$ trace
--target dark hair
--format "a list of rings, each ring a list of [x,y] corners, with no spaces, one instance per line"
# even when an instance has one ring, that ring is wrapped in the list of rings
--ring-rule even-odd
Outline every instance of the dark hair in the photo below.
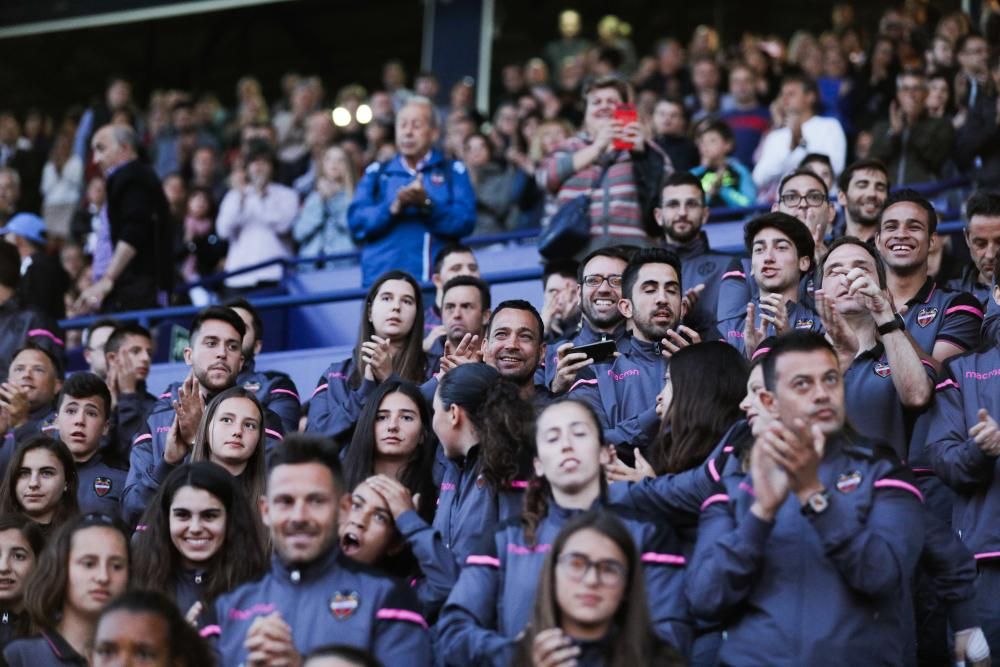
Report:
[[[795,246],[799,258],[806,257],[812,259],[815,252],[815,243],[811,233],[804,223],[789,214],[781,212],[769,212],[756,217],[747,222],[744,229],[744,241],[747,252],[752,255],[754,239],[763,229],[774,228],[789,238]]]
[[[238,308],[246,311],[250,314],[255,341],[262,341],[264,337],[264,323],[257,309],[246,299],[241,297],[226,301],[223,305],[228,308],[233,309]]]
[[[488,154],[488,160],[492,162],[495,158],[493,144],[489,137],[479,131],[474,131],[465,137],[462,143],[463,149],[467,148],[468,143],[471,139],[476,138],[480,139],[483,142]]]
[[[257,444],[254,451],[249,458],[242,474],[238,476],[239,485],[251,506],[255,508],[257,500],[265,493],[266,483],[266,410],[254,393],[240,386],[233,386],[224,390],[211,399],[205,409],[198,427],[194,443],[191,449],[191,461],[210,461],[212,450],[211,435],[212,423],[218,410],[223,402],[231,398],[241,398],[251,401],[256,408],[260,419]],[[262,530],[262,524],[257,523]]]
[[[382,663],[369,652],[360,648],[343,644],[330,644],[313,649],[303,657],[302,667],[306,667],[308,661],[314,658],[335,657],[357,666],[358,667],[383,667]]]
[[[865,159],[857,160],[848,165],[838,177],[838,187],[841,192],[847,193],[851,180],[856,172],[861,171],[878,171],[884,174],[886,178],[887,187],[891,186],[891,179],[886,164],[880,160],[875,158],[867,158]]]
[[[614,542],[624,555],[628,571],[626,586],[612,622],[613,628],[609,633],[610,640],[604,651],[604,664],[614,667],[636,667],[640,665],[660,665],[669,666],[682,664],[676,654],[661,642],[653,631],[648,607],[644,575],[639,553],[630,533],[621,521],[610,512],[599,510],[589,510],[569,519],[559,532],[544,560],[538,580],[538,586],[531,622],[517,643],[514,664],[521,665],[533,664],[531,658],[535,637],[543,630],[560,627],[562,616],[557,597],[556,571],[557,563],[570,537],[583,530],[594,530]]]
[[[202,591],[204,604],[209,605],[221,594],[233,590],[244,583],[258,578],[267,570],[267,561],[256,514],[256,509],[239,489],[233,477],[222,467],[206,461],[181,464],[169,474],[159,488],[143,514],[140,524],[144,529],[137,531],[135,539],[134,580],[174,598],[177,580],[183,577],[184,561],[171,539],[170,522],[171,506],[177,492],[186,487],[203,490],[219,500],[226,511],[226,527],[224,540],[219,552],[206,563]]]
[[[824,274],[824,268],[829,257],[837,248],[846,245],[851,245],[863,248],[873,259],[875,264],[877,280],[880,288],[886,289],[887,284],[886,271],[884,260],[872,244],[861,240],[856,237],[850,236],[844,236],[834,241],[828,248],[825,254],[818,265],[816,275],[819,286],[822,286]]]
[[[806,168],[799,167],[783,176],[779,182],[778,193],[779,200],[784,190],[785,186],[791,179],[801,176],[807,176],[815,180],[820,186],[820,188],[825,197],[829,197],[829,190],[824,180],[814,171]]]
[[[464,275],[459,275],[447,281],[443,286],[441,291],[442,297],[442,308],[444,297],[451,288],[462,286],[469,286],[474,287],[479,291],[482,309],[485,311],[490,309],[491,305],[490,285],[480,278],[474,276]]]
[[[524,497],[522,513],[520,518],[526,546],[533,547],[537,545],[537,528],[548,513],[548,504],[552,493],[549,481],[543,476],[533,473]],[[582,409],[588,416],[603,446],[603,431],[600,420],[595,410],[589,403],[575,398],[561,397],[549,404],[539,413],[539,417],[554,406],[565,404],[572,404]],[[534,424],[536,430],[532,444],[532,455],[537,456],[537,429],[538,419]],[[607,478],[601,475],[601,491],[602,497],[607,493]]]
[[[544,334],[544,326],[540,315],[533,305],[526,300],[518,299],[508,299],[498,304],[492,313],[488,327],[487,334],[488,336],[492,334],[493,325],[496,320],[499,313],[506,309],[525,311],[530,313],[533,317],[538,327],[539,341]]]
[[[661,248],[650,247],[638,250],[629,262],[623,274],[622,283],[622,296],[631,300],[633,291],[641,268],[647,264],[666,264],[674,268],[677,275],[678,281],[682,283],[682,270],[680,258],[674,252]]]
[[[734,141],[734,135],[730,126],[726,123],[720,120],[708,120],[698,124],[696,131],[696,137],[699,138],[705,134],[712,132],[719,134],[723,141],[731,143]]]
[[[152,336],[149,330],[137,323],[131,322],[115,326],[113,331],[107,340],[104,347],[105,356],[110,352],[117,353],[128,335],[140,336],[152,341]]]
[[[98,625],[107,616],[118,611],[157,616],[164,622],[167,630],[166,643],[169,653],[170,664],[179,667],[210,667],[216,664],[214,653],[208,643],[200,635],[196,629],[189,624],[170,598],[156,590],[131,590],[116,598],[102,610],[98,620]]]
[[[431,424],[431,411],[418,386],[398,379],[389,379],[380,384],[374,393],[368,397],[357,422],[353,437],[342,459],[345,489],[352,490],[375,472],[375,461],[377,457],[377,445],[374,434],[377,417],[383,401],[390,394],[399,393],[407,397],[416,405],[421,424],[421,439],[400,474],[399,481],[413,494],[421,494],[420,514],[430,523],[435,511],[434,499],[436,494],[432,473],[435,459],[436,442]]]
[[[796,330],[774,338],[770,350],[764,358],[763,367],[764,385],[770,391],[774,391],[776,379],[776,362],[783,354],[799,352],[803,353],[824,350],[829,352],[833,357],[837,358],[836,352],[829,341],[822,335],[811,331]]]
[[[246,166],[259,159],[266,159],[274,168],[276,161],[276,156],[275,151],[270,142],[262,139],[253,139],[248,144],[244,153],[244,161]]]
[[[391,270],[379,276],[367,291],[359,324],[359,332],[353,355],[354,361],[349,383],[354,389],[360,387],[364,374],[361,356],[362,343],[368,341],[375,332],[370,316],[372,306],[382,286],[390,280],[400,280],[409,284],[414,292],[415,308],[415,317],[412,328],[406,336],[401,353],[393,356],[393,372],[406,380],[414,382],[424,382],[427,365],[427,359],[422,345],[424,324],[423,294],[419,284],[410,274],[399,270]]]
[[[719,341],[707,341],[701,344],[683,348],[671,357],[669,369],[672,384],[675,389],[671,404],[651,453],[651,463],[658,474],[681,472],[695,467],[702,463],[732,424],[743,416],[739,406],[746,393],[748,366],[744,357],[736,348]]]
[[[78,476],[75,462],[69,448],[62,441],[43,435],[37,435],[18,443],[3,475],[3,481],[0,485],[0,513],[25,513],[17,497],[16,486],[24,458],[27,452],[37,449],[43,449],[52,453],[59,461],[62,466],[66,482],[66,487],[59,501],[50,524],[50,528],[56,528],[78,513]]]
[[[986,217],[1000,217],[1000,193],[986,190],[977,190],[968,198],[965,204],[965,216],[967,221],[971,221],[973,217],[978,215]]]
[[[27,341],[17,349],[11,357],[11,366],[13,362],[23,351],[37,351],[42,353],[51,362],[56,377],[61,380],[64,378],[64,368],[61,358],[46,344],[33,339]]]
[[[621,260],[627,264],[631,259],[637,248],[629,245],[614,245],[602,247],[591,252],[577,265],[576,276],[577,282],[582,285],[587,264],[596,257],[606,257]]]
[[[46,544],[38,563],[28,579],[25,590],[24,605],[35,631],[54,630],[56,621],[64,606],[69,579],[69,559],[71,554],[73,539],[77,533],[90,528],[106,528],[118,532],[121,536],[126,558],[130,563],[128,531],[119,519],[102,514],[90,514],[74,519],[60,526],[52,539]]]
[[[243,320],[234,311],[227,307],[221,306],[210,306],[198,312],[192,322],[190,329],[190,340],[192,344],[205,322],[213,320],[225,322],[234,328],[238,334],[241,342],[246,333],[246,326]]]
[[[828,155],[822,153],[812,152],[803,157],[799,164],[799,168],[808,169],[807,165],[811,163],[818,162],[825,164],[833,172],[834,170],[833,165]]]
[[[113,330],[122,326],[123,326],[123,323],[111,318],[101,318],[85,329],[84,334],[84,339],[89,342],[90,335],[97,329],[106,328],[110,328]]]
[[[668,187],[676,187],[687,186],[695,188],[702,193],[702,202],[704,203],[708,200],[700,180],[691,173],[687,171],[678,170],[673,172],[663,183],[660,192],[660,198],[662,201],[662,192]]]
[[[444,245],[435,255],[433,261],[433,273],[439,274],[447,257],[452,254],[461,253],[467,253],[475,256],[471,247],[462,243],[452,242]]]
[[[269,465],[269,473],[281,465],[296,465],[314,463],[325,466],[330,472],[338,491],[342,489],[344,485],[341,464],[334,443],[328,438],[310,434],[294,433],[287,436],[283,441],[280,447],[275,448],[270,458]]]
[[[578,273],[582,264],[570,259],[559,259],[546,262],[543,267],[542,285],[544,290],[547,285],[549,278],[556,275],[575,280],[579,283]]]
[[[480,471],[486,482],[495,493],[507,489],[524,467],[533,437],[534,411],[532,405],[520,397],[517,386],[503,379],[496,369],[484,363],[471,363],[461,365],[444,375],[439,382],[438,395],[445,410],[456,404],[465,410],[478,436],[480,447],[479,461]]]
[[[817,84],[815,80],[804,72],[800,70],[793,70],[785,73],[781,80],[781,87],[793,83],[797,83],[802,86],[804,93],[814,95],[814,100],[813,110],[815,113],[816,104],[818,104],[820,96]]]
[[[37,524],[21,514],[8,513],[0,515],[0,532],[11,530],[17,530],[27,543],[35,558],[34,570],[37,564],[45,545],[45,537]],[[32,632],[29,614],[20,614],[13,626],[14,630],[13,639],[26,637]],[[26,590],[22,594],[22,600]]]
[[[675,96],[663,96],[658,98],[654,106],[655,107],[662,103],[670,104],[678,108],[681,114],[685,124],[685,127],[690,121],[690,115],[683,99]],[[675,171],[674,173],[679,173]]]
[[[21,264],[20,256],[16,247],[12,244],[4,240],[0,239],[0,285],[13,289],[17,288],[21,278],[20,268]]]
[[[906,202],[911,203],[924,210],[927,215],[928,231],[929,235],[935,233],[938,225],[938,216],[932,204],[918,192],[910,188],[902,188],[891,193],[887,198],[882,209],[879,226],[879,234],[881,231],[881,220],[890,206],[900,203]]]
[[[610,75],[597,78],[592,80],[585,85],[582,93],[585,101],[589,93],[595,90],[607,88],[613,88],[618,92],[622,103],[628,103],[632,100],[631,87],[626,81],[616,76]]]
[[[79,399],[85,398],[98,397],[104,402],[104,417],[106,421],[110,419],[112,404],[111,395],[106,383],[95,374],[90,372],[77,372],[70,376],[63,384],[56,402],[57,411],[61,409],[64,398],[68,396]]]

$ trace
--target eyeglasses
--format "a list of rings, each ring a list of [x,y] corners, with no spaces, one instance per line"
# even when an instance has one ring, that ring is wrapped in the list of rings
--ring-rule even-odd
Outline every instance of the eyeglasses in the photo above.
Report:
[[[809,207],[817,207],[827,202],[827,197],[819,191],[809,191],[804,195],[794,192],[787,193],[780,196],[781,203],[787,207],[797,207],[804,199]]]
[[[610,559],[595,561],[590,560],[586,555],[580,553],[572,552],[561,555],[557,560],[557,566],[573,582],[582,582],[587,576],[591,569],[595,570],[598,585],[610,587],[616,587],[624,584],[627,574],[627,566],[616,560]]]
[[[619,274],[613,274],[606,276],[599,274],[591,274],[584,276],[583,281],[586,286],[594,288],[600,287],[605,281],[613,288],[620,288],[622,284],[622,276]]]

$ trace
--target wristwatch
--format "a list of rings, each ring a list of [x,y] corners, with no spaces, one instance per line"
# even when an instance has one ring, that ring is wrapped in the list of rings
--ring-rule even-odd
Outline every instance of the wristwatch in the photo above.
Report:
[[[884,336],[887,334],[897,330],[905,331],[905,323],[902,317],[899,313],[895,313],[894,319],[877,327],[877,332],[880,336]]]
[[[801,513],[806,516],[822,514],[828,507],[830,495],[826,488],[810,495],[802,506]]]

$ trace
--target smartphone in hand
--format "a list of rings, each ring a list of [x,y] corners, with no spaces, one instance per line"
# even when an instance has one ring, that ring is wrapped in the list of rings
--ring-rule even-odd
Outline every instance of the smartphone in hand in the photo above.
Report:
[[[616,107],[613,118],[625,126],[638,120],[637,108],[631,104],[621,104]],[[633,150],[634,143],[616,138],[612,141],[614,150]]]

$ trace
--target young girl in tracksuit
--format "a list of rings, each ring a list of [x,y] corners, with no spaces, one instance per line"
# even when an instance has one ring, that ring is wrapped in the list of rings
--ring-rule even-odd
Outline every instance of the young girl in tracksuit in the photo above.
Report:
[[[564,400],[551,405],[537,418],[536,433],[535,483],[529,489],[523,513],[518,519],[506,522],[465,559],[464,568],[439,620],[440,648],[446,664],[461,665],[477,664],[508,665],[512,658],[515,640],[528,620],[544,558],[563,525],[575,515],[606,504],[603,465],[607,463],[608,451],[602,447],[600,425],[592,410],[583,402]],[[654,525],[629,512],[616,510],[637,544],[645,570],[652,620],[658,636],[683,652],[688,649],[691,631],[683,591],[683,566],[685,561],[673,530],[666,524]]]
[[[36,566],[44,544],[44,538],[40,529],[35,523],[26,517],[18,514],[5,514],[0,516],[0,576],[9,582],[5,590],[0,591],[0,651],[13,640],[29,636],[30,620],[24,608],[24,595],[28,578]]]

